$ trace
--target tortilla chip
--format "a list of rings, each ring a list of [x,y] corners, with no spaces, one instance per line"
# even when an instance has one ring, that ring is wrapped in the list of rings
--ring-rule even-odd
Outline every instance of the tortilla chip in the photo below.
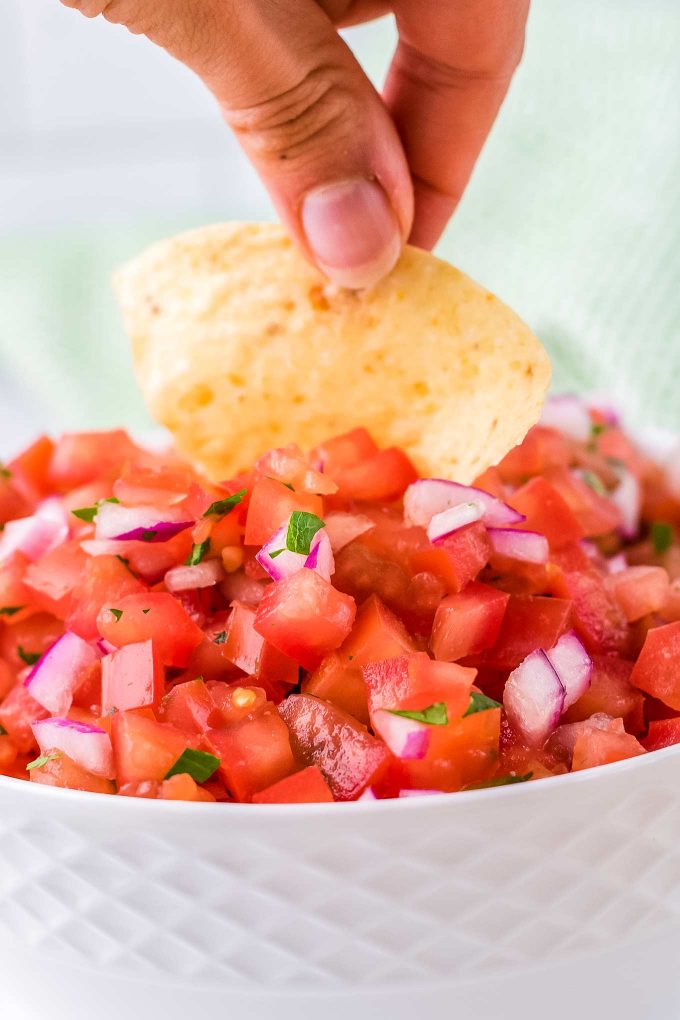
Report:
[[[393,272],[372,290],[359,293],[332,287],[300,254],[282,228],[276,225],[227,223],[196,230],[155,244],[116,274],[116,287],[132,344],[136,374],[151,414],[171,431],[180,450],[213,479],[227,478],[271,448],[294,442],[306,450],[333,435],[364,424],[381,446],[402,446],[423,474],[468,482],[519,442],[538,417],[551,374],[547,354],[525,324],[493,295],[448,264],[420,250],[408,247]]]

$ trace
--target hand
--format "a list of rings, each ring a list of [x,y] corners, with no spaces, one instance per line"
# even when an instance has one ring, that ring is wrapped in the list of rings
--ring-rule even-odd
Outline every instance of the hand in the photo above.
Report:
[[[460,199],[520,59],[529,0],[61,0],[90,17],[101,15],[153,40],[195,71],[214,94],[226,119],[264,181],[281,216],[306,253],[329,278],[346,287],[366,287],[377,281],[393,266],[406,239],[426,249],[435,244]],[[382,98],[377,94],[336,29],[390,12],[395,13],[400,37]]]

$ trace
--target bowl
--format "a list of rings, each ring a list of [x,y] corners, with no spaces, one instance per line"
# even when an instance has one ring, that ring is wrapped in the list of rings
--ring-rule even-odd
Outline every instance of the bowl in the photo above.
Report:
[[[112,798],[0,778],[0,949],[3,1014],[14,1020],[118,1020],[122,1017],[169,1020],[215,1015],[233,1020],[281,1020],[320,1015],[327,1020],[414,1020],[500,1020],[616,1016],[618,1020],[674,1020],[680,1010],[680,746],[593,770],[510,787],[390,801],[318,805],[216,805]]]

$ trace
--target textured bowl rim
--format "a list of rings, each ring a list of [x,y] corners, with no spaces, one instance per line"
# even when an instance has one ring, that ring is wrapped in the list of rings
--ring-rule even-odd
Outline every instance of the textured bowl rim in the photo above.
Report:
[[[289,804],[228,803],[218,806],[212,803],[183,801],[159,801],[133,797],[109,796],[104,794],[60,788],[0,775],[0,796],[21,786],[28,787],[27,796],[39,799],[44,797],[64,806],[74,807],[79,803],[90,811],[96,803],[115,804],[114,811],[131,812],[148,811],[152,813],[158,811],[173,815],[199,812],[221,817],[223,813],[229,818],[235,811],[239,818],[290,818],[322,817],[340,812],[355,814],[395,811],[411,811],[433,806],[452,808],[456,804],[470,804],[483,799],[493,803],[502,798],[527,799],[550,784],[560,790],[571,786],[604,782],[618,774],[628,772],[643,772],[645,768],[663,759],[680,759],[680,743],[668,747],[613,763],[571,773],[547,777],[534,781],[495,787],[449,792],[442,792],[404,798],[390,798],[379,800]]]

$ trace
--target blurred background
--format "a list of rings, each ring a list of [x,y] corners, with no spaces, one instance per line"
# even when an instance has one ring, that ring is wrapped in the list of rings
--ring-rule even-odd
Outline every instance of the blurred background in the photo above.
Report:
[[[145,429],[149,425],[132,379],[127,346],[110,288],[111,270],[148,242],[179,229],[227,218],[270,218],[272,213],[267,197],[218,115],[212,99],[192,75],[146,41],[99,20],[90,22],[52,0],[2,0],[0,43],[0,455],[7,455],[37,431],[119,425]],[[519,311],[547,345],[555,364],[555,388],[595,391],[619,402],[631,423],[665,425],[680,431],[680,60],[680,2],[670,0],[537,0],[531,15],[525,59],[466,196],[438,251],[489,287]],[[382,81],[394,43],[393,23],[387,19],[345,34],[376,82]]]

